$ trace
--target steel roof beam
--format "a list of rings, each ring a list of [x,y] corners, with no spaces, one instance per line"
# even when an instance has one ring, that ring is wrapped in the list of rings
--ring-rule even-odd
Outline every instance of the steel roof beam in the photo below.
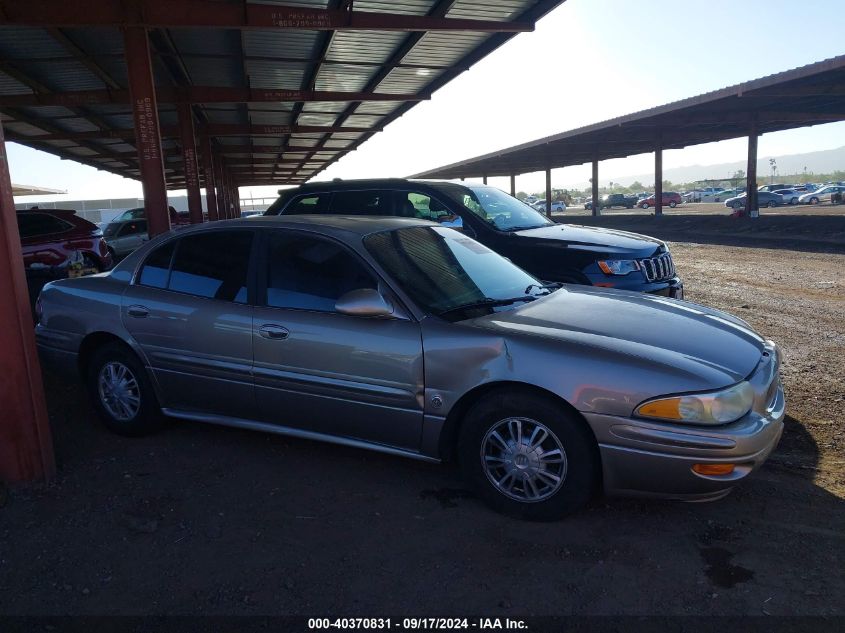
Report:
[[[150,28],[181,28],[278,29],[337,30],[369,30],[418,32],[435,31],[463,31],[497,33],[533,32],[533,22],[508,22],[389,13],[366,12],[349,9],[325,9],[272,5],[237,3],[223,3],[210,0],[184,0],[180,2],[165,0],[136,0],[130,3],[119,0],[3,0],[0,24],[7,25],[45,27],[116,26],[136,26]]]
[[[279,137],[294,134],[304,134],[311,133],[316,134],[339,133],[366,133],[382,131],[378,128],[270,125],[213,124],[203,128],[202,133],[213,137],[220,136],[275,136]],[[134,130],[125,128],[85,132],[64,132],[57,130],[51,134],[32,136],[32,139],[41,141],[119,139],[131,141],[135,138]],[[180,133],[178,126],[167,126],[161,128],[161,137],[177,138]],[[26,122],[37,127],[45,128],[47,124],[41,121],[30,120]]]

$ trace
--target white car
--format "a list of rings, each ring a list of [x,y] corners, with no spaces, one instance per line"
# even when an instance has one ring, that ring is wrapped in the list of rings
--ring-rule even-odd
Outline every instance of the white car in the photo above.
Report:
[[[838,193],[845,194],[845,186],[837,185],[827,185],[816,190],[816,191],[804,194],[799,197],[798,202],[800,204],[818,204],[822,202],[830,202],[833,194]]]
[[[553,201],[551,204],[551,212],[565,212],[567,208],[566,204],[562,201]],[[534,209],[542,213],[546,213],[547,209],[546,200],[539,200],[531,205]]]

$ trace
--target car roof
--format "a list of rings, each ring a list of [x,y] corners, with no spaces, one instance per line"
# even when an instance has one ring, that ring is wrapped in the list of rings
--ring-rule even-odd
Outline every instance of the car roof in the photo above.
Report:
[[[490,186],[477,183],[457,183],[446,180],[423,180],[400,178],[378,178],[374,179],[358,179],[322,181],[313,181],[288,189],[283,189],[278,192],[282,195],[286,195],[292,192],[322,191],[369,188],[390,188],[400,186],[422,185],[427,186],[447,185],[474,186]]]
[[[212,230],[216,228],[267,227],[282,228],[295,228],[314,231],[338,237],[344,236],[363,236],[381,231],[418,226],[438,226],[436,223],[424,220],[389,216],[369,216],[321,215],[292,215],[252,216],[213,222],[207,222],[180,229],[179,234],[184,235],[186,231],[203,230]]]

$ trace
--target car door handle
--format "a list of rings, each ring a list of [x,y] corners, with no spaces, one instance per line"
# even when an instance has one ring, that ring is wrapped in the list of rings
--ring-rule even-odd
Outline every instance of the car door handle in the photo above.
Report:
[[[287,338],[289,334],[289,330],[281,326],[275,325],[267,324],[259,327],[259,334],[266,339],[275,340],[282,340]]]
[[[149,309],[144,306],[140,305],[133,305],[128,308],[127,313],[130,316],[138,318],[146,318],[149,314]]]

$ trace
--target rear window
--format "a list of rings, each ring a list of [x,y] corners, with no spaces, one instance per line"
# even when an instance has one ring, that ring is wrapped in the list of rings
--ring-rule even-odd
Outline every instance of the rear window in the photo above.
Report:
[[[282,213],[286,215],[307,214],[323,214],[328,213],[331,194],[327,193],[317,193],[313,194],[307,194],[294,198]]]
[[[19,234],[21,239],[29,238],[58,233],[65,232],[74,228],[72,224],[52,215],[44,213],[38,213],[26,212],[17,214]]]

